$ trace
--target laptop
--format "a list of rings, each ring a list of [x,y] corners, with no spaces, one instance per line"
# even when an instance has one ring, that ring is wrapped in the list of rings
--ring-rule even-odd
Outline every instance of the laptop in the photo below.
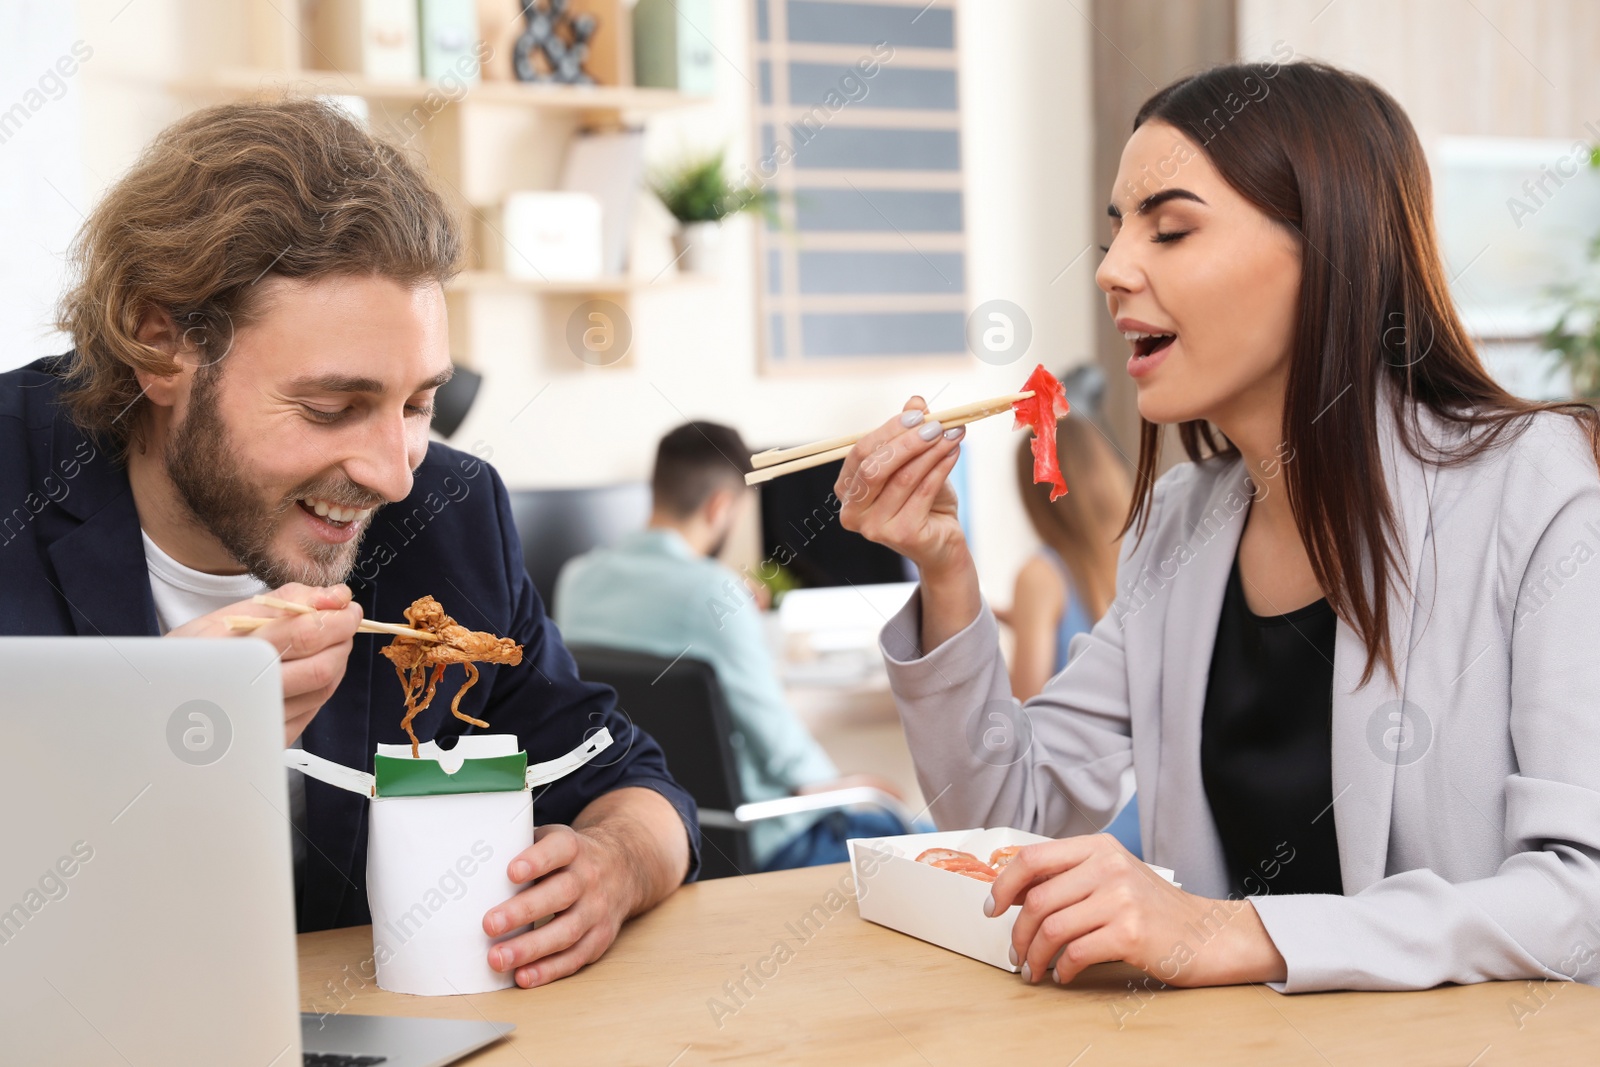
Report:
[[[275,650],[264,641],[236,639],[83,638],[0,638],[0,735],[6,739],[0,785],[0,1026],[7,1063],[109,1065],[145,1063],[440,1067],[498,1039],[514,1027],[506,1023],[366,1016],[339,1010],[300,1015],[290,832],[283,748],[281,687]]]

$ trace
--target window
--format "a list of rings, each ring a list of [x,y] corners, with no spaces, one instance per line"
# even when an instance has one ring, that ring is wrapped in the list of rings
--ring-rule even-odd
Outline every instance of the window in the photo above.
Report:
[[[751,182],[777,194],[777,221],[764,224],[759,237],[760,323],[766,367],[773,370],[867,361],[892,364],[965,355],[966,269],[954,0],[928,3],[856,3],[827,0],[755,0],[753,52],[759,72]]]

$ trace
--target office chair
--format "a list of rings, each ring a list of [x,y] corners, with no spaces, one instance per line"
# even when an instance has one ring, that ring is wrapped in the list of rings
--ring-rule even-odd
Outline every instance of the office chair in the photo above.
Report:
[[[870,787],[856,787],[746,804],[735,761],[736,736],[715,670],[705,661],[684,657],[674,660],[642,653],[598,646],[569,645],[583,679],[607,684],[617,692],[618,709],[661,744],[673,777],[690,793],[698,807],[702,837],[701,880],[757,872],[749,838],[749,827],[760,821],[794,813],[835,810],[860,805],[876,806],[893,813],[909,828],[914,816],[896,798]]]
[[[434,414],[431,420],[431,429],[447,439],[453,437],[464,421],[478,394],[483,377],[474,371],[457,365],[453,377],[436,391],[434,401]]]
[[[629,533],[645,528],[651,509],[650,485],[640,482],[597,487],[509,490],[509,497],[526,567],[550,615],[554,616],[554,589],[560,570],[571,559],[596,547],[608,547]]]

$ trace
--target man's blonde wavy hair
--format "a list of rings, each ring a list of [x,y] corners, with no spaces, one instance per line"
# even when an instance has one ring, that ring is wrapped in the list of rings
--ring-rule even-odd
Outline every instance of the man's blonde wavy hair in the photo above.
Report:
[[[459,223],[423,168],[395,146],[374,137],[334,105],[307,98],[219,105],[194,112],[165,129],[95,207],[68,252],[76,283],[62,298],[56,324],[75,341],[65,402],[75,423],[125,456],[140,431],[145,407],[135,369],[161,374],[177,371],[169,354],[137,340],[136,331],[147,312],[164,309],[211,365],[225,356],[235,334],[259,309],[257,282],[269,275],[299,279],[374,274],[409,285],[446,282],[458,271],[462,248]]]

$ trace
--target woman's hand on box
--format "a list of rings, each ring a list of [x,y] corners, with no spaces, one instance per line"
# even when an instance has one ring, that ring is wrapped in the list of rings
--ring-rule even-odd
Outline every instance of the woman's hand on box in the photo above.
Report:
[[[1283,980],[1286,966],[1249,900],[1215,900],[1190,894],[1168,882],[1107,834],[1092,834],[1023,847],[996,879],[987,911],[998,918],[1013,904],[1022,904],[1012,930],[1012,950],[1026,980],[1037,983],[1049,972],[1063,985],[1095,962],[1126,961],[1169,985],[1186,987]]]
[[[342,681],[353,645],[354,634],[362,619],[362,607],[353,601],[348,586],[313,587],[292,583],[271,591],[275,597],[320,609],[313,613],[297,615],[246,600],[207,614],[169,631],[167,637],[220,637],[239,636],[226,625],[226,616],[259,616],[274,620],[248,634],[269,641],[278,651],[283,690],[286,746],[296,740]]]

